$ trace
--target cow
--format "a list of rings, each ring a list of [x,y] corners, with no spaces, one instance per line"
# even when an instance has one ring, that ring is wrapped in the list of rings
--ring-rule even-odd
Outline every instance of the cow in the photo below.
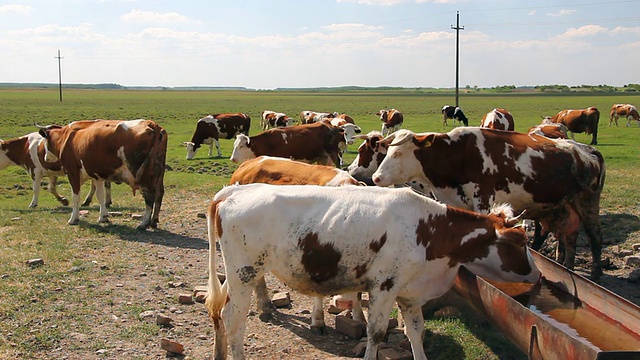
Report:
[[[568,130],[566,126],[562,124],[558,123],[546,122],[542,122],[544,123],[529,128],[528,133],[547,137],[553,139],[567,139]]]
[[[261,155],[289,158],[310,163],[317,163],[323,165],[330,165],[341,166],[341,146],[345,146],[344,131],[324,122],[313,123],[283,128],[275,128],[250,137],[244,134],[238,134],[234,143],[234,147],[230,160],[238,164]]]
[[[261,125],[263,132],[271,128],[280,127],[285,127],[292,126],[294,121],[290,117],[283,113],[278,113],[270,110],[266,110],[261,113]]]
[[[544,120],[550,121],[556,123],[560,123],[566,126],[570,132],[572,140],[575,140],[574,133],[581,133],[592,134],[592,139],[589,145],[597,145],[597,140],[598,126],[600,114],[598,109],[595,107],[591,107],[584,109],[573,109],[563,110],[551,117],[545,117]]]
[[[354,142],[356,134],[360,134],[362,131],[360,127],[352,123],[348,123],[347,121],[341,118],[337,118],[327,119],[323,121],[332,126],[340,128],[344,131],[345,145],[352,145]],[[341,150],[346,151],[346,146]]]
[[[443,115],[443,125],[447,127],[447,120],[450,119],[456,120],[459,122],[463,122],[464,126],[468,126],[468,119],[465,115],[460,107],[454,106],[446,105],[442,107],[441,112]]]
[[[629,127],[632,120],[636,121],[640,128],[640,115],[636,107],[630,104],[614,104],[611,109],[610,116],[609,126],[611,127],[613,121],[615,121],[616,128],[618,125],[618,120],[621,116],[627,119],[627,123],[626,126]]]
[[[375,113],[380,117],[380,121],[382,121],[382,129],[381,131],[383,135],[387,135],[392,133],[399,129],[403,122],[403,115],[399,110],[393,109],[382,109]]]
[[[157,228],[164,189],[163,180],[164,176],[168,136],[166,131],[154,121],[141,119],[135,120],[99,120],[75,121],[65,126],[51,125],[39,129],[40,135],[45,138],[45,161],[50,162],[59,161],[64,169],[72,189],[72,213],[68,223],[75,226],[79,221],[79,194],[82,183],[91,178],[96,187],[96,194],[100,207],[99,223],[109,222],[105,201],[104,181],[121,182],[127,183],[133,189],[133,195],[140,188],[146,205],[143,217],[137,229]]]
[[[508,203],[513,205],[515,211],[524,213],[523,217],[540,222],[544,228],[553,232],[558,240],[556,259],[566,267],[572,269],[574,265],[576,243],[581,222],[590,241],[593,260],[591,275],[597,279],[601,274],[601,264],[602,230],[599,217],[600,196],[604,185],[605,171],[604,159],[598,149],[570,140],[552,139],[532,134],[466,127],[455,129],[447,133],[414,133],[407,130],[393,134],[382,140],[388,147],[387,155],[373,175],[372,180],[379,187],[415,180],[429,185],[435,198],[448,204],[475,211],[487,211],[493,203]]]
[[[264,183],[276,185],[309,185],[332,186],[356,186],[361,184],[346,172],[335,167],[322,165],[314,165],[283,158],[266,156],[261,156],[243,162],[232,175],[229,184],[237,184]],[[258,305],[263,314],[270,314],[272,310],[264,278],[257,283],[255,291]],[[351,305],[354,320],[365,321],[361,306],[356,294],[344,294],[336,304],[343,304],[343,308]],[[322,297],[315,297],[312,315],[315,324],[312,328],[314,332],[323,333],[325,325],[324,321]]]
[[[350,116],[344,113],[342,113],[335,116],[335,118],[344,120],[347,123],[355,124],[355,123],[354,119]]]
[[[213,147],[214,143],[217,149],[218,157],[222,156],[220,149],[219,139],[233,139],[238,133],[248,135],[250,130],[251,120],[247,114],[239,113],[223,113],[206,116],[198,120],[195,131],[190,142],[183,142],[187,150],[187,159],[193,159],[198,149],[204,144],[209,145],[209,150],[208,157],[212,156]]]
[[[486,114],[481,121],[480,127],[493,129],[500,130],[513,131],[515,130],[513,117],[510,112],[504,109],[500,108],[495,108]]]
[[[208,293],[205,303],[215,328],[214,359],[226,359],[228,339],[232,359],[244,359],[243,344],[245,323],[251,300],[251,290],[266,272],[270,272],[294,290],[307,295],[318,296],[345,292],[368,291],[370,300],[367,329],[367,344],[364,359],[376,360],[378,346],[384,339],[392,306],[396,300],[406,324],[405,333],[410,341],[414,359],[426,359],[422,337],[424,330],[422,305],[429,300],[440,296],[451,288],[461,265],[476,274],[497,281],[537,283],[541,276],[526,245],[526,234],[508,206],[500,206],[487,216],[455,208],[416,194],[412,190],[353,186],[332,188],[309,185],[278,186],[267,184],[229,185],[217,193],[208,208],[208,231],[210,247]],[[217,277],[216,240],[219,244],[227,276],[223,285]]]
[[[23,167],[28,173],[32,180],[33,196],[28,208],[34,208],[38,206],[39,192],[42,180],[45,176],[49,178],[48,189],[63,206],[68,206],[68,200],[57,192],[57,180],[59,176],[64,176],[65,174],[59,162],[47,163],[44,159],[45,152],[44,143],[44,138],[37,132],[34,132],[17,138],[5,140],[0,140],[0,170],[12,165]],[[111,205],[111,199],[110,182],[105,182],[107,207]],[[95,191],[95,187],[92,183],[91,189],[84,201],[83,206],[89,205]]]
[[[327,112],[319,112],[306,110],[301,112],[300,116],[300,120],[301,124],[307,124],[322,121],[326,119],[331,119],[339,115],[336,111],[331,113]]]

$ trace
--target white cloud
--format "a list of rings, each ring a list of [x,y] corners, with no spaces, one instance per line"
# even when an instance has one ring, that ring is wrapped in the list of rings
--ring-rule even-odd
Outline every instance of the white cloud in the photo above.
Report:
[[[355,3],[363,5],[385,6],[390,6],[408,2],[405,0],[337,0],[338,3]]]
[[[570,28],[564,33],[558,36],[560,38],[577,38],[590,37],[602,34],[606,34],[610,31],[608,29],[599,25],[585,25],[587,26],[582,26],[578,28]]]
[[[362,24],[354,23],[345,23],[341,24],[333,24],[325,26],[322,28],[332,31],[367,31],[378,30],[384,28],[381,26],[374,26]]]
[[[156,23],[182,23],[190,21],[188,17],[174,12],[166,13],[161,13],[151,12],[139,10],[133,10],[130,12],[119,17],[124,21],[131,22]]]
[[[573,9],[561,9],[561,10],[555,13],[548,13],[547,15],[555,17],[558,17],[565,16],[573,14],[577,12],[577,10]]]
[[[13,5],[8,5],[0,6],[0,15],[11,14],[16,14],[25,15],[32,11],[32,7],[29,6],[12,4]]]

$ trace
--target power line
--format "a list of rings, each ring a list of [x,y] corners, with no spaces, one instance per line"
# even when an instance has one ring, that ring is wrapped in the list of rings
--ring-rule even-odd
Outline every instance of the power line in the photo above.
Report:
[[[459,11],[456,12],[456,24],[455,28],[452,24],[451,29],[456,30],[456,67],[455,88],[455,106],[458,107],[459,105],[459,31],[464,30],[464,26],[460,28],[459,21]]]

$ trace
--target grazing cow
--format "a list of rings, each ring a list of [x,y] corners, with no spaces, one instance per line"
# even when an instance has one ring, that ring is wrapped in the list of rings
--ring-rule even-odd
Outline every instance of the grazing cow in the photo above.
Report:
[[[344,145],[345,139],[343,130],[322,122],[308,124],[289,127],[272,129],[250,137],[243,134],[238,134],[234,143],[234,147],[230,160],[237,163],[263,155],[279,157],[290,158],[310,163],[316,162],[322,165],[331,165],[340,166],[342,160],[340,147]]]
[[[583,132],[587,134],[592,134],[592,139],[590,145],[597,145],[597,140],[598,126],[600,114],[598,109],[594,107],[590,107],[585,109],[579,109],[575,110],[571,109],[561,111],[552,117],[546,117],[545,120],[556,123],[560,123],[566,126],[571,134],[571,138],[575,140],[574,134]]]
[[[464,126],[468,126],[468,119],[463,112],[461,108],[456,106],[445,105],[441,110],[443,117],[443,125],[447,127],[447,120],[450,119],[456,120],[459,122],[463,122]]]
[[[626,126],[629,127],[632,120],[636,121],[640,128],[640,115],[636,107],[630,104],[613,104],[610,114],[610,119],[609,126],[611,127],[613,121],[615,121],[615,125],[618,126],[618,120],[621,116],[627,119],[627,123]]]
[[[422,336],[425,329],[421,306],[429,300],[440,296],[450,289],[461,265],[478,275],[499,281],[536,283],[541,276],[526,245],[527,239],[525,231],[515,225],[517,221],[507,205],[500,207],[487,216],[451,207],[419,195],[410,190],[355,186],[331,188],[309,185],[278,186],[265,184],[227,186],[216,194],[208,210],[208,229],[210,249],[208,295],[206,305],[215,328],[214,359],[225,359],[227,355],[227,338],[233,359],[244,359],[243,342],[246,317],[250,306],[252,288],[266,272],[270,272],[296,291],[315,296],[357,291],[368,291],[370,299],[367,330],[367,346],[364,359],[376,360],[378,346],[384,339],[392,306],[397,301],[406,324],[405,333],[410,340],[414,358],[425,360]],[[216,239],[219,243],[227,276],[223,286],[217,277]]]
[[[547,137],[553,139],[567,139],[568,130],[566,126],[562,124],[549,122],[548,121],[532,127],[528,130],[528,134],[533,134]]]
[[[279,113],[272,111],[266,110],[261,113],[261,125],[263,132],[271,128],[293,126],[293,119],[283,113]]]
[[[393,109],[381,109],[375,114],[380,117],[380,121],[382,121],[382,129],[381,131],[384,136],[392,133],[399,129],[403,122],[403,114],[399,110]]]
[[[338,114],[335,118],[344,120],[347,123],[355,124],[355,122],[353,118],[348,115],[344,113],[340,114]]]
[[[333,118],[330,120],[324,120],[325,123],[335,127],[341,128],[344,132],[344,136],[346,144],[347,145],[352,145],[354,142],[356,134],[360,134],[362,130],[360,127],[352,123],[349,123],[345,120],[341,118]],[[346,146],[341,150],[346,151]]]
[[[509,203],[526,218],[538,221],[547,229],[554,233],[558,241],[557,260],[569,268],[573,268],[577,238],[581,222],[590,240],[593,259],[592,276],[596,279],[601,273],[601,259],[602,232],[599,216],[599,202],[604,183],[605,173],[604,159],[597,149],[571,140],[553,139],[531,134],[465,127],[455,129],[447,133],[426,133],[416,134],[410,131],[396,133],[382,140],[389,145],[388,153],[371,179],[377,186],[385,186],[415,180],[429,185],[436,199],[451,205],[476,211],[487,211],[493,203]]]
[[[209,151],[208,156],[211,157],[214,143],[217,149],[218,157],[222,157],[220,149],[219,139],[232,139],[239,133],[249,135],[251,120],[248,115],[241,113],[224,113],[205,116],[205,117],[198,120],[195,131],[190,142],[183,142],[187,150],[187,159],[193,159],[198,149],[204,144],[209,145]]]
[[[307,124],[322,121],[326,119],[331,119],[339,115],[337,112],[330,113],[328,112],[318,112],[306,110],[301,112],[300,117],[301,124]]]
[[[46,139],[46,153],[44,159],[49,162],[59,161],[66,173],[72,189],[72,213],[68,223],[73,225],[79,223],[79,195],[81,184],[91,178],[96,186],[96,196],[100,205],[100,213],[99,222],[109,222],[105,203],[104,180],[118,183],[125,182],[133,189],[133,194],[140,188],[146,205],[142,221],[139,225],[138,229],[157,228],[164,189],[163,183],[167,146],[167,132],[156,123],[150,120],[139,119],[126,121],[120,120],[89,120],[73,122],[66,126],[51,125],[40,129],[39,133]]]
[[[360,183],[346,172],[335,167],[322,165],[314,165],[278,157],[261,156],[243,162],[232,175],[229,184],[237,184],[264,183],[276,185],[305,185],[338,186],[359,185]],[[257,283],[255,291],[259,308],[265,314],[269,314],[272,310],[264,278]],[[314,325],[312,329],[317,332],[323,332],[325,325],[324,321],[322,297],[316,297],[312,314]],[[352,303],[352,311],[354,320],[365,321],[364,315],[356,294],[344,294],[342,302]]]
[[[484,116],[481,122],[480,127],[493,129],[500,130],[513,131],[515,130],[513,117],[510,112],[504,109],[500,108],[495,108]]]
[[[4,169],[8,166],[14,165],[23,167],[29,174],[32,180],[33,195],[32,200],[28,207],[32,208],[37,207],[41,182],[44,177],[49,177],[48,189],[63,206],[68,206],[68,200],[57,192],[57,177],[66,175],[59,162],[48,163],[44,160],[45,150],[44,139],[37,131],[18,138],[6,140],[0,140],[0,169]],[[90,203],[96,187],[92,184],[91,190],[83,202],[83,206]],[[110,182],[105,182],[107,201],[107,207],[111,204]]]

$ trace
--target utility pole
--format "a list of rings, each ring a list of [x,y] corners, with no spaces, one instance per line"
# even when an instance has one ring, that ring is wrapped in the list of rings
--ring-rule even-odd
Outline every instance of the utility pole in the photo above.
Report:
[[[456,69],[455,90],[455,106],[458,107],[459,105],[459,31],[464,30],[464,26],[460,28],[459,21],[459,10],[456,16],[457,19],[455,28],[452,24],[451,29],[456,30]]]
[[[61,71],[61,60],[62,58],[60,54],[60,50],[58,48],[58,54],[55,58],[59,59],[58,60],[59,79],[59,99],[61,103],[63,101],[62,94],[62,90]]]

